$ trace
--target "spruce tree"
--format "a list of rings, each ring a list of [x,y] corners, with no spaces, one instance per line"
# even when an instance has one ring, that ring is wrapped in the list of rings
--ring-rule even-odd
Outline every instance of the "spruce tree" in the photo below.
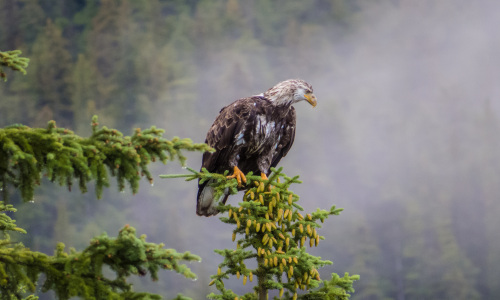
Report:
[[[330,299],[347,300],[354,291],[352,283],[360,278],[357,274],[350,277],[348,273],[341,277],[333,272],[331,279],[322,281],[318,269],[333,263],[310,254],[306,251],[307,247],[316,247],[323,238],[317,231],[321,226],[317,222],[324,222],[330,215],[337,215],[343,210],[332,206],[329,211],[317,209],[314,213],[301,214],[303,208],[298,204],[299,196],[289,190],[290,185],[300,183],[297,176],[291,178],[282,173],[282,168],[274,169],[268,180],[264,180],[259,176],[253,176],[252,173],[246,174],[249,185],[246,189],[242,201],[236,205],[218,205],[219,213],[228,215],[220,217],[221,221],[235,226],[231,239],[236,242],[236,249],[216,249],[215,252],[221,255],[224,259],[209,285],[215,285],[220,294],[210,294],[207,298],[224,300],[243,299],[268,299],[269,291],[276,290],[280,299]],[[216,191],[215,199],[223,194],[224,190],[230,190],[233,195],[238,192],[236,179],[226,179],[226,174],[212,174],[203,169],[200,173],[188,168],[194,174],[180,175],[160,175],[164,178],[187,177],[187,180],[199,179],[203,182],[210,179]],[[225,287],[224,281],[231,276],[236,276],[245,285],[249,282],[254,282],[254,291],[241,296]],[[256,263],[255,269],[247,266]]]
[[[118,237],[112,238],[105,233],[92,239],[89,246],[82,251],[71,249],[67,252],[63,243],[58,243],[52,256],[31,250],[11,240],[10,232],[26,233],[9,215],[17,210],[8,203],[9,188],[13,186],[21,192],[21,197],[26,201],[32,200],[35,186],[40,184],[41,177],[45,176],[71,189],[74,179],[78,180],[81,191],[86,192],[89,181],[95,181],[97,198],[109,183],[108,172],[117,178],[120,190],[124,189],[127,181],[133,192],[137,192],[141,177],[153,180],[147,165],[157,160],[165,163],[169,160],[177,160],[184,164],[185,158],[181,151],[206,151],[211,149],[206,144],[194,144],[191,140],[175,138],[168,140],[161,137],[163,131],[154,127],[144,130],[137,129],[132,137],[125,136],[117,130],[100,127],[95,116],[92,120],[92,136],[88,138],[79,137],[69,130],[57,127],[54,121],[49,122],[47,128],[32,128],[18,124],[0,129],[0,188],[1,192],[0,211],[0,294],[3,299],[39,299],[34,294],[41,274],[45,274],[41,291],[53,290],[59,299],[68,299],[76,296],[85,299],[162,299],[159,295],[133,291],[132,286],[126,279],[131,275],[149,275],[153,280],[157,280],[159,269],[173,270],[188,278],[196,278],[195,274],[180,261],[200,261],[199,257],[188,252],[179,253],[173,249],[164,249],[164,244],[147,243],[145,234],[137,237],[134,228],[127,225],[120,230]],[[0,65],[25,73],[28,60],[19,56],[20,51],[1,52]],[[114,279],[102,271],[106,268],[114,272]],[[188,299],[179,294],[175,299]]]
[[[9,233],[13,231],[27,233],[24,229],[17,227],[14,222],[6,213],[16,212],[12,205],[4,204],[8,199],[10,186],[20,190],[22,198],[26,201],[33,199],[34,189],[44,174],[51,180],[71,188],[74,179],[78,180],[81,191],[86,192],[89,181],[95,181],[97,197],[101,195],[102,189],[109,185],[108,172],[117,178],[120,190],[124,189],[127,181],[134,193],[138,190],[140,178],[145,177],[150,181],[154,180],[147,168],[149,163],[159,160],[165,163],[170,160],[186,161],[181,150],[205,151],[211,149],[204,144],[194,144],[188,139],[175,138],[168,140],[161,138],[162,130],[153,127],[146,130],[137,129],[132,137],[124,136],[116,130],[100,127],[95,116],[92,121],[93,135],[89,138],[79,137],[67,129],[57,127],[54,121],[50,121],[47,128],[31,128],[21,125],[15,125],[0,129],[0,187],[3,201],[0,201],[0,229],[2,236],[0,243],[0,291],[5,299],[20,299],[35,291],[40,274],[46,275],[41,291],[53,290],[59,299],[67,299],[77,296],[87,299],[162,299],[158,295],[134,292],[131,285],[125,280],[131,275],[144,275],[148,273],[154,281],[160,269],[174,270],[188,278],[197,276],[179,261],[200,261],[199,257],[188,252],[179,253],[172,249],[164,249],[162,244],[147,243],[145,234],[137,238],[134,228],[127,225],[120,231],[118,237],[113,238],[103,234],[93,239],[88,247],[82,251],[71,250],[67,252],[63,243],[58,244],[53,256],[31,250],[18,243],[11,241]],[[104,266],[115,272],[116,278],[108,278],[103,272]],[[26,299],[37,299],[32,295]]]
[[[159,269],[173,270],[189,278],[196,278],[195,274],[190,271],[185,265],[178,263],[182,260],[187,261],[200,261],[199,257],[188,252],[179,253],[172,249],[164,249],[162,244],[147,243],[145,234],[137,238],[134,228],[127,225],[121,230],[116,238],[109,237],[106,233],[92,239],[89,246],[85,250],[79,252],[74,249],[66,251],[63,243],[58,243],[53,256],[25,248],[21,243],[14,243],[10,240],[9,231],[14,231],[26,233],[23,229],[16,226],[14,221],[5,212],[16,212],[12,205],[6,205],[0,201],[0,229],[2,236],[0,243],[0,291],[3,299],[31,299],[38,299],[33,295],[26,296],[26,292],[35,292],[40,273],[45,275],[45,280],[42,286],[42,292],[53,290],[59,299],[67,299],[77,296],[86,299],[162,299],[159,295],[138,292],[134,292],[131,285],[125,280],[131,275],[145,275],[149,272],[152,279],[157,281]],[[116,278],[109,278],[102,272],[106,266],[116,274]]]

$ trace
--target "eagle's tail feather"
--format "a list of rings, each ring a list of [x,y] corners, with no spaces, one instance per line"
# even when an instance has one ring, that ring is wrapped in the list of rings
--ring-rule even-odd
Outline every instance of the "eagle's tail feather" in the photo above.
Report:
[[[196,211],[197,215],[204,216],[210,216],[218,214],[217,208],[219,201],[223,196],[222,203],[225,204],[229,195],[229,190],[224,191],[224,193],[219,199],[215,199],[215,192],[214,188],[210,185],[211,181],[208,181],[199,186],[198,194],[197,199],[197,206]]]

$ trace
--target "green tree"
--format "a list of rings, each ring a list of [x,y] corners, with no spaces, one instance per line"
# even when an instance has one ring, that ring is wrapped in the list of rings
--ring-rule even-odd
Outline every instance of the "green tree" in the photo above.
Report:
[[[8,200],[10,185],[20,190],[22,197],[25,201],[33,199],[34,187],[39,184],[43,172],[52,180],[71,189],[74,179],[78,179],[80,189],[85,193],[89,180],[96,180],[96,194],[100,197],[103,187],[108,185],[106,166],[117,179],[120,190],[124,189],[126,180],[136,193],[139,179],[144,176],[153,181],[147,165],[157,159],[165,162],[176,159],[184,163],[185,159],[180,150],[210,150],[205,144],[194,144],[189,140],[175,138],[171,141],[161,138],[162,131],[153,127],[144,131],[137,129],[133,137],[125,137],[118,131],[99,127],[95,116],[92,122],[92,138],[84,139],[63,128],[58,128],[52,120],[46,129],[33,129],[26,126],[16,125],[0,129],[0,188],[3,201],[0,202],[0,291],[4,299],[39,299],[35,296],[26,294],[35,292],[40,274],[46,275],[41,291],[53,290],[59,299],[64,299],[79,296],[85,299],[160,299],[160,295],[132,292],[132,285],[125,280],[131,275],[145,275],[148,271],[152,279],[157,281],[159,269],[173,270],[189,278],[197,278],[181,261],[200,261],[199,257],[188,252],[178,253],[172,249],[163,249],[163,244],[146,243],[146,236],[137,237],[134,228],[127,225],[121,230],[117,238],[110,238],[105,233],[93,239],[85,251],[79,252],[73,249],[66,253],[64,243],[59,243],[53,256],[30,250],[20,243],[12,243],[9,232],[27,233],[24,229],[17,227],[15,223],[7,214],[17,211],[12,206],[3,204]],[[0,65],[24,72],[28,61],[18,57],[19,51],[2,53]],[[66,209],[62,209],[58,221],[60,227],[67,223]],[[111,269],[117,277],[111,279],[104,272],[105,267]]]
[[[197,277],[184,265],[178,263],[182,260],[189,261],[200,261],[199,257],[188,252],[184,253],[178,253],[172,249],[163,249],[163,244],[155,244],[146,242],[146,236],[136,237],[135,229],[127,225],[120,232],[117,238],[110,238],[105,233],[93,239],[88,247],[84,251],[78,252],[73,249],[66,253],[64,244],[58,243],[53,257],[39,252],[32,251],[20,244],[11,242],[9,232],[17,232],[26,233],[23,229],[16,226],[14,221],[5,213],[17,211],[10,205],[6,205],[0,200],[0,229],[2,236],[0,247],[0,291],[4,299],[21,299],[26,296],[26,292],[34,293],[40,273],[45,275],[42,291],[54,290],[59,299],[67,299],[77,296],[87,299],[161,299],[160,296],[147,293],[133,292],[132,287],[125,279],[131,275],[145,275],[148,271],[153,280],[157,280],[157,274],[160,269],[174,270],[188,278]],[[115,274],[117,278],[108,278],[103,272],[105,266],[110,268]],[[28,295],[26,299],[39,299],[33,295]]]
[[[316,230],[321,227],[318,222],[322,222],[331,215],[338,215],[342,210],[334,206],[328,211],[319,209],[304,216],[300,213],[303,209],[298,203],[299,197],[289,190],[290,184],[299,183],[298,176],[291,178],[282,173],[280,169],[274,169],[268,180],[247,173],[249,185],[245,190],[243,201],[236,206],[230,205],[219,205],[218,209],[222,213],[228,213],[227,217],[220,217],[222,222],[235,225],[232,238],[233,243],[239,234],[242,237],[237,242],[236,249],[218,249],[214,251],[223,256],[224,260],[219,266],[217,274],[212,276],[212,280],[209,285],[215,285],[221,294],[208,294],[209,299],[267,299],[270,290],[279,290],[279,298],[294,299],[348,299],[354,290],[351,284],[360,277],[346,273],[343,278],[334,273],[331,279],[323,281],[323,286],[320,287],[321,280],[318,268],[333,263],[309,254],[306,250],[307,244],[311,247],[317,246],[322,238]],[[194,175],[163,175],[164,178],[187,177],[187,180],[199,179],[203,181],[212,179],[216,192],[216,200],[228,188],[233,194],[237,193],[237,180],[228,180],[225,175],[208,173],[205,169],[200,172],[189,169]],[[243,279],[243,285],[256,279],[254,291],[241,296],[226,288],[223,282],[231,276]],[[299,296],[300,289],[308,292]],[[247,267],[252,264],[256,264],[255,268]]]
[[[49,19],[46,23],[45,27],[42,33],[38,36],[33,48],[31,56],[33,61],[30,74],[33,91],[36,95],[37,108],[40,112],[36,117],[35,126],[42,126],[48,120],[53,119],[54,116],[58,116],[59,122],[66,127],[72,125],[73,119],[71,81],[71,75],[73,67],[73,62],[70,54],[67,48],[69,43],[62,35],[62,30],[59,28]]]
[[[87,126],[88,120],[91,116],[99,113],[96,108],[96,102],[98,95],[96,91],[97,85],[98,83],[96,78],[97,72],[95,67],[84,54],[79,54],[72,73],[72,110],[79,113],[74,114],[74,131],[81,133],[87,130],[89,134],[90,132],[88,125]]]
[[[116,122],[113,126],[123,128],[129,124],[137,124],[137,116],[142,114],[142,108],[138,105],[135,97],[138,93],[138,85],[134,84],[137,80],[137,73],[134,63],[134,59],[139,49],[135,44],[140,38],[133,33],[134,24],[131,20],[131,3],[127,0],[106,0],[101,3],[96,14],[92,19],[87,37],[88,46],[86,51],[89,59],[97,70],[96,77],[97,81],[96,90],[98,96],[95,100],[95,107],[99,114],[107,117],[106,123]]]
[[[22,1],[10,0],[0,0],[0,45],[1,45],[10,49],[20,49],[27,50],[27,46],[33,42],[43,26],[45,20],[45,16],[44,12],[37,2],[39,1],[20,0]]]
[[[33,199],[35,185],[40,184],[42,174],[52,181],[64,185],[71,189],[75,178],[78,182],[79,187],[83,192],[87,192],[87,182],[95,180],[97,198],[101,196],[103,188],[109,186],[109,181],[106,167],[110,170],[111,176],[116,176],[119,190],[123,190],[127,181],[133,193],[137,193],[139,186],[139,181],[143,175],[152,183],[153,179],[147,167],[149,163],[159,160],[165,163],[169,160],[180,160],[184,165],[185,159],[180,150],[190,150],[205,151],[209,149],[205,144],[193,144],[190,139],[180,139],[176,137],[169,141],[161,137],[163,130],[152,127],[146,130],[136,129],[134,135],[130,137],[124,136],[117,130],[104,127],[100,128],[95,115],[92,121],[92,136],[86,139],[78,136],[68,129],[57,127],[55,121],[50,121],[46,129],[15,125],[4,128],[0,132],[0,185],[3,189],[3,197],[7,200],[9,183],[20,190],[23,200],[28,201]]]
[[[0,129],[0,185],[3,201],[0,202],[0,230],[3,235],[0,241],[0,292],[9,299],[21,299],[28,292],[34,293],[40,273],[45,275],[42,291],[53,290],[60,299],[68,299],[75,296],[79,296],[85,299],[160,299],[160,296],[147,293],[132,292],[132,287],[125,279],[131,275],[144,275],[148,272],[154,281],[160,269],[174,270],[188,278],[196,277],[186,266],[178,262],[182,260],[201,260],[198,256],[188,253],[178,253],[172,249],[163,249],[163,244],[146,243],[146,236],[136,237],[135,229],[127,225],[120,232],[117,238],[111,238],[104,234],[93,239],[90,244],[82,253],[72,249],[67,253],[64,244],[59,243],[53,256],[29,250],[19,243],[12,243],[9,232],[14,231],[24,233],[6,213],[15,211],[14,207],[3,204],[8,198],[10,185],[18,189],[25,201],[33,199],[34,186],[40,183],[41,174],[45,172],[48,178],[71,189],[74,179],[78,180],[80,189],[85,193],[89,180],[96,180],[97,197],[102,193],[102,188],[108,185],[108,178],[106,167],[117,179],[120,191],[125,188],[125,182],[129,183],[133,192],[137,192],[139,179],[144,175],[149,181],[153,180],[147,166],[154,161],[178,160],[183,164],[185,160],[181,150],[205,151],[210,149],[204,144],[194,144],[188,139],[164,140],[161,136],[162,131],[153,127],[143,131],[137,129],[133,137],[125,137],[118,131],[98,127],[97,118],[93,118],[93,135],[88,139],[80,138],[65,128],[58,128],[52,120],[46,129],[32,128],[20,125]],[[108,278],[102,269],[106,266],[115,272],[116,278]],[[58,222],[66,223],[63,214]],[[28,299],[36,299],[29,295]]]

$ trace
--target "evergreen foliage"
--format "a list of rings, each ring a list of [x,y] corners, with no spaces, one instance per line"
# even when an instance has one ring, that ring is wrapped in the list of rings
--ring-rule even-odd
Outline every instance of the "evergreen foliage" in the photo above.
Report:
[[[99,126],[96,115],[92,120],[92,135],[86,139],[78,136],[68,129],[57,127],[55,121],[49,121],[47,128],[32,128],[21,125],[13,125],[0,130],[0,187],[3,191],[3,199],[7,200],[9,183],[20,190],[24,201],[29,201],[33,199],[35,185],[39,185],[43,175],[50,180],[66,186],[71,190],[73,183],[73,178],[77,180],[81,191],[86,192],[88,182],[94,180],[96,185],[96,196],[100,198],[104,187],[109,187],[108,169],[111,176],[116,176],[120,192],[124,190],[126,181],[134,194],[138,191],[140,178],[144,175],[152,184],[153,178],[148,169],[148,164],[157,160],[165,163],[169,160],[178,160],[184,165],[186,157],[182,154],[182,150],[197,151],[206,151],[210,149],[206,144],[194,144],[190,139],[182,139],[175,137],[171,140],[162,138],[163,130],[152,127],[146,130],[136,129],[132,136],[125,136],[117,130]]]
[[[119,233],[117,238],[108,237],[105,233],[93,239],[85,250],[78,252],[74,249],[66,252],[63,242],[57,245],[54,255],[50,256],[40,252],[35,252],[25,247],[20,243],[11,243],[8,231],[14,231],[26,233],[23,229],[17,227],[14,220],[10,219],[5,213],[17,211],[10,205],[5,205],[0,201],[0,229],[4,237],[0,242],[0,291],[3,299],[22,299],[25,290],[35,292],[40,273],[45,275],[45,280],[42,286],[42,291],[54,290],[59,299],[67,299],[77,296],[87,299],[161,299],[159,295],[133,292],[132,287],[126,280],[130,275],[146,275],[149,271],[151,279],[157,280],[159,269],[172,270],[188,278],[197,278],[193,272],[178,261],[201,261],[199,257],[188,252],[179,253],[172,249],[163,249],[163,244],[147,243],[145,234],[137,238],[134,228],[127,225]],[[103,273],[106,266],[115,273],[116,278],[110,278]],[[31,297],[26,299],[38,299]]]
[[[19,189],[24,200],[33,199],[34,185],[39,184],[42,172],[46,172],[48,178],[71,188],[73,178],[79,179],[80,189],[85,192],[88,181],[95,179],[97,197],[101,195],[103,187],[108,185],[106,166],[117,179],[120,189],[124,189],[125,181],[130,183],[133,193],[137,192],[139,179],[144,175],[152,182],[152,177],[147,168],[149,163],[158,159],[164,163],[168,160],[178,160],[184,165],[185,158],[180,150],[194,150],[205,151],[211,149],[204,144],[193,144],[191,140],[175,138],[169,141],[161,137],[163,131],[154,127],[143,131],[138,128],[132,137],[124,137],[119,131],[98,127],[97,116],[92,119],[93,135],[89,138],[85,139],[64,128],[57,128],[54,121],[50,121],[46,129],[32,128],[21,125],[14,125],[0,130],[0,185],[3,190],[3,198],[7,199],[7,185],[12,184]],[[24,229],[17,227],[14,221],[5,213],[17,211],[11,206],[0,200],[0,229],[3,237],[0,241],[0,291],[3,299],[21,299],[28,291],[34,293],[41,274],[45,275],[42,292],[53,290],[59,299],[67,299],[77,296],[87,299],[161,299],[160,295],[133,292],[132,287],[126,280],[130,275],[145,275],[149,272],[152,279],[157,281],[159,269],[172,270],[194,280],[196,275],[180,261],[201,261],[201,258],[188,252],[179,253],[172,249],[163,249],[163,244],[147,243],[145,234],[137,238],[134,228],[127,225],[119,233],[117,238],[108,237],[105,233],[93,239],[85,250],[78,252],[74,249],[66,253],[64,243],[58,243],[54,256],[32,251],[21,244],[12,242],[9,235],[11,231],[26,233]],[[111,269],[117,277],[111,279],[103,273],[105,268]],[[33,295],[28,295],[26,299],[39,299]],[[176,299],[189,299],[179,294]]]
[[[46,129],[32,128],[21,125],[13,125],[0,130],[0,188],[4,200],[9,196],[7,188],[10,183],[20,190],[24,201],[33,199],[34,185],[39,185],[42,172],[52,181],[56,181],[70,189],[74,178],[78,179],[81,191],[86,193],[88,181],[96,180],[96,196],[101,197],[103,187],[109,185],[106,166],[112,175],[117,177],[119,189],[124,190],[126,180],[135,194],[138,190],[140,177],[145,176],[151,183],[153,179],[146,165],[158,159],[164,163],[177,159],[184,165],[185,158],[180,150],[203,151],[211,150],[206,144],[193,144],[190,139],[174,138],[170,141],[162,138],[163,130],[153,127],[143,131],[137,129],[132,137],[124,136],[117,130],[98,127],[97,116],[92,119],[92,136],[86,139],[78,136],[68,129],[57,128],[55,121],[50,121]],[[157,281],[159,269],[172,270],[188,278],[196,279],[196,275],[180,261],[201,261],[200,257],[187,252],[179,253],[173,249],[163,249],[163,244],[147,243],[145,234],[137,238],[134,228],[127,225],[120,231],[117,238],[111,238],[105,233],[93,239],[88,247],[81,253],[72,248],[68,254],[63,243],[58,243],[54,256],[32,251],[21,244],[11,242],[9,231],[27,233],[24,229],[17,227],[15,223],[6,213],[17,211],[13,206],[0,201],[0,229],[2,236],[0,243],[0,291],[3,299],[22,299],[26,292],[35,292],[40,275],[46,275],[41,291],[53,290],[59,299],[68,299],[77,296],[87,299],[162,299],[160,295],[133,292],[132,287],[126,280],[130,275],[145,275],[149,272],[152,279]],[[1,64],[24,73],[29,60],[17,57],[22,52],[16,51],[0,52]],[[114,279],[106,277],[103,273],[105,265],[117,275]],[[26,300],[37,300],[36,296],[28,294]],[[175,299],[190,299],[179,294]],[[0,68],[0,76],[6,78],[5,74]]]
[[[299,183],[298,176],[291,178],[282,173],[282,168],[274,169],[268,180],[264,180],[259,176],[247,174],[249,185],[246,189],[242,202],[236,206],[228,204],[218,206],[220,213],[228,213],[227,217],[220,217],[222,222],[234,225],[232,240],[237,242],[236,249],[214,250],[224,257],[224,261],[220,264],[216,275],[211,276],[213,280],[208,285],[215,285],[220,294],[209,294],[209,299],[268,299],[268,291],[279,290],[279,298],[292,299],[349,299],[350,293],[354,291],[352,284],[360,276],[347,274],[342,278],[333,273],[330,281],[324,281],[320,288],[321,281],[318,269],[333,262],[308,254],[306,246],[315,247],[324,238],[318,234],[317,229],[321,227],[317,221],[323,221],[331,215],[337,215],[343,210],[332,206],[329,211],[320,210],[304,215],[299,212],[304,209],[297,203],[300,197],[289,190],[290,184]],[[212,180],[217,199],[228,188],[232,194],[237,194],[237,181],[225,179],[227,174],[210,174],[205,168],[200,172],[190,169],[193,175],[162,175],[163,178],[187,177],[187,180],[201,179],[201,181]],[[248,281],[257,281],[254,288],[255,292],[240,296],[225,288],[224,281],[231,276],[242,278],[244,286]],[[257,262],[257,268],[250,268],[246,265],[252,260]],[[300,290],[308,292],[299,296]],[[236,241],[238,235],[242,237]]]
[[[4,52],[0,51],[0,78],[3,78],[5,82],[7,79],[7,74],[3,71],[2,66],[7,67],[15,71],[19,71],[24,74],[26,74],[25,68],[27,68],[29,63],[29,59],[24,57],[19,56],[23,52],[19,50],[13,50]]]

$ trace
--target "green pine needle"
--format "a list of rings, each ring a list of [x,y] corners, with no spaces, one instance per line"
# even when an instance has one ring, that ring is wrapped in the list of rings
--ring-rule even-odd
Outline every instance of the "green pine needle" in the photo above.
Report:
[[[29,201],[33,199],[35,186],[40,184],[42,177],[66,186],[71,190],[75,179],[81,191],[86,193],[88,183],[94,180],[96,187],[96,196],[100,198],[105,187],[109,187],[109,175],[116,177],[120,191],[124,190],[127,182],[134,194],[138,192],[140,178],[145,177],[151,183],[153,178],[148,168],[149,164],[156,161],[166,162],[176,160],[184,165],[186,159],[182,151],[212,151],[206,144],[197,144],[188,139],[182,139],[175,137],[171,140],[164,139],[162,135],[164,131],[155,127],[144,130],[136,129],[132,136],[125,136],[119,131],[105,127],[99,127],[97,116],[92,118],[92,136],[85,138],[76,135],[70,130],[57,127],[54,121],[49,122],[47,128],[32,128],[18,124],[0,129],[0,187],[4,201],[8,199],[9,184],[20,190],[23,201]]]
[[[29,63],[29,59],[24,57],[18,56],[23,53],[19,50],[8,51],[4,52],[0,51],[0,76],[5,82],[7,79],[7,74],[3,71],[2,66],[7,67],[15,71],[18,71],[25,75],[26,73],[25,67],[26,69]]]
[[[266,299],[269,290],[276,290],[287,299],[331,299],[346,300],[354,290],[351,284],[360,277],[345,275],[342,279],[334,273],[331,281],[321,281],[318,269],[333,262],[309,254],[305,249],[317,246],[324,237],[320,236],[317,230],[321,228],[321,223],[331,215],[338,215],[343,210],[334,206],[327,210],[319,210],[306,214],[302,214],[303,209],[298,203],[300,197],[288,189],[291,185],[300,183],[298,176],[288,177],[282,172],[282,168],[274,169],[267,180],[247,173],[247,183],[244,189],[243,201],[235,205],[227,204],[218,206],[221,221],[235,226],[232,238],[236,245],[236,249],[219,249],[213,250],[224,258],[218,269],[217,274],[211,276],[212,280],[209,285],[214,285],[220,294],[210,293],[208,299]],[[209,180],[216,192],[215,199],[227,188],[235,195],[238,191],[236,179],[228,179],[226,174],[215,174],[203,169],[199,172],[189,168],[190,174],[161,175],[162,178],[185,178],[189,180],[198,179],[202,182]],[[239,296],[225,287],[224,281],[235,276],[245,285],[250,281],[255,291]],[[247,268],[248,261],[257,261],[257,268]]]
[[[175,271],[187,278],[196,279],[196,275],[184,264],[179,261],[201,261],[200,257],[187,252],[179,253],[172,249],[164,249],[162,244],[147,243],[145,236],[137,237],[134,228],[127,225],[121,230],[116,238],[108,237],[105,233],[93,239],[88,247],[82,252],[71,251],[67,254],[63,242],[57,245],[54,256],[50,256],[43,253],[31,251],[20,244],[13,245],[9,243],[0,244],[0,294],[7,296],[17,297],[21,286],[31,293],[35,291],[38,278],[42,273],[46,276],[42,287],[43,291],[54,290],[59,299],[68,299],[72,297],[81,297],[85,299],[162,299],[157,295],[146,293],[136,293],[132,291],[132,286],[125,280],[131,275],[143,276],[149,274],[152,280],[158,280],[158,271],[162,269]],[[112,270],[117,275],[113,278],[108,278],[103,272],[105,268]],[[11,210],[5,206],[0,201],[0,209]],[[1,230],[6,230],[4,225]]]

